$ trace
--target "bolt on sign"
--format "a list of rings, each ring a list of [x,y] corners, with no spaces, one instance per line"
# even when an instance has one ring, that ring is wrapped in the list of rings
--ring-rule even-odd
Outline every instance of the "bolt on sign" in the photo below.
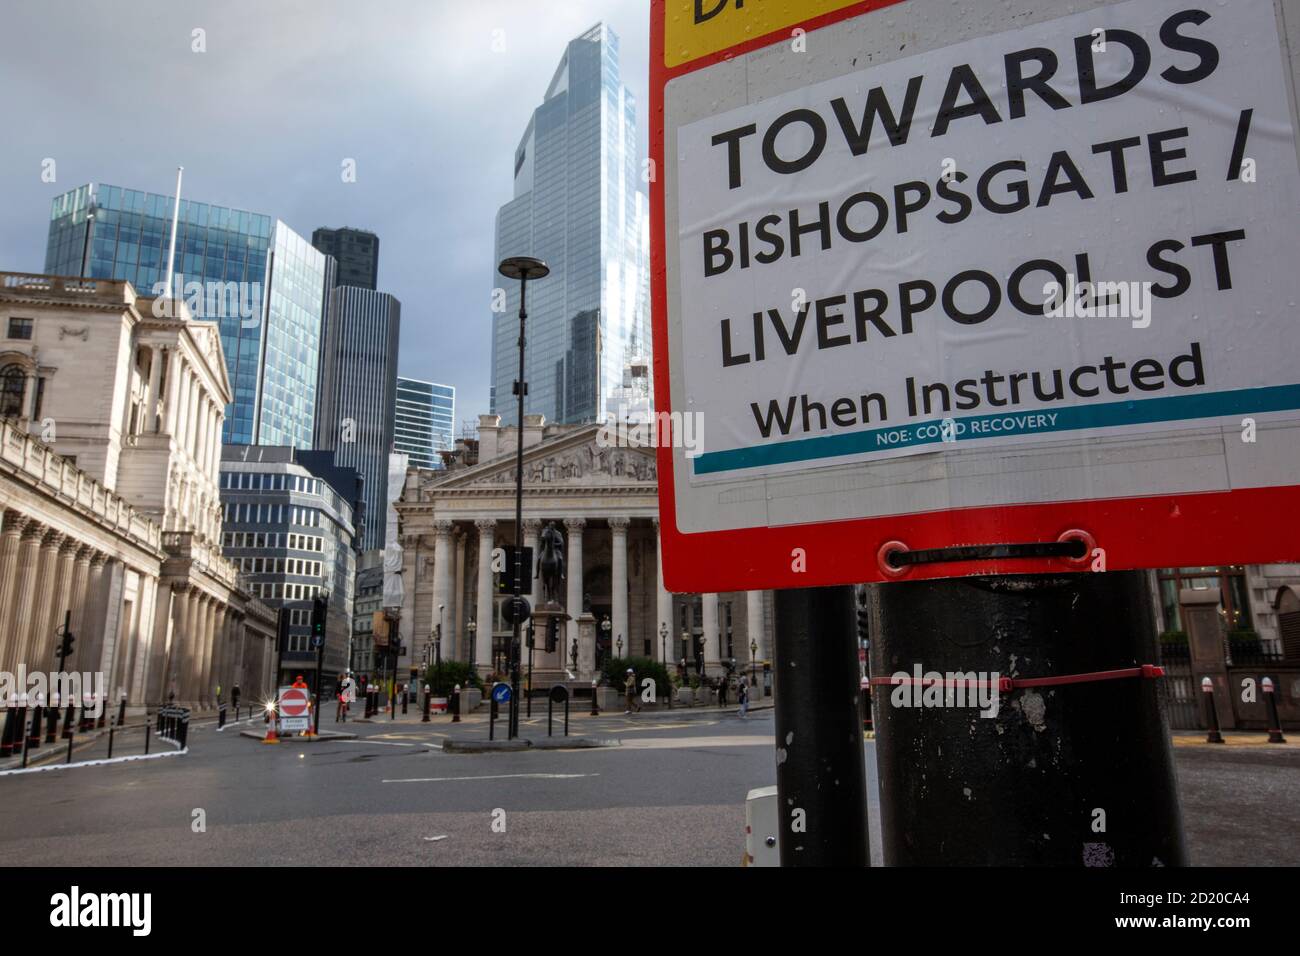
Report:
[[[1291,0],[1070,2],[959,5],[943,0],[859,3],[656,0],[652,5],[652,160],[652,290],[657,412],[691,416],[703,430],[703,449],[659,448],[665,583],[672,590],[708,591],[982,574],[1284,561],[1300,552],[1300,372],[1294,331],[1300,316],[1300,190],[1290,36],[1300,36],[1300,4]]]

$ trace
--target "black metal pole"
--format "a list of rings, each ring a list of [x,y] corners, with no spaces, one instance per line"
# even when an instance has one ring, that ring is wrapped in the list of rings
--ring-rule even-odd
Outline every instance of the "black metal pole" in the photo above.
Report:
[[[1158,660],[1153,611],[1145,577],[1140,571],[1051,575],[1017,575],[890,583],[872,589],[871,664],[885,865],[1111,865],[1125,868],[1187,864],[1168,729],[1159,704],[1155,670],[1136,671]],[[994,680],[1070,677],[1069,683],[1045,686],[985,685],[984,702],[963,705],[953,684]],[[917,670],[944,675],[944,689],[925,703],[924,683],[887,683],[903,673],[914,679]],[[1098,679],[1103,672],[1131,669],[1134,676]]]
[[[508,740],[518,737],[518,710],[517,703],[520,687],[521,614],[523,529],[522,524],[523,480],[522,472],[524,439],[523,424],[526,391],[525,364],[526,285],[527,273],[520,276],[519,342],[519,376],[516,384],[517,400],[516,496],[515,521],[515,566],[513,594],[512,639],[510,654],[512,705],[509,713]]]
[[[853,589],[849,586],[775,591],[776,655],[779,688],[775,709],[778,804],[781,815],[779,849],[781,866],[868,866],[869,856],[864,752],[858,706],[856,638]]]
[[[319,736],[320,726],[320,705],[321,687],[323,680],[323,652],[325,635],[321,634],[321,643],[317,649],[317,665],[315,679],[315,686],[313,710],[314,711],[313,720],[314,726],[313,733]]]

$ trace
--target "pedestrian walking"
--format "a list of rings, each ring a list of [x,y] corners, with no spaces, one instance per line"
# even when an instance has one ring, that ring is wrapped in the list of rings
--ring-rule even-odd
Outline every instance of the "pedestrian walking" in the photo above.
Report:
[[[745,677],[743,675],[738,682],[738,699],[740,704],[739,717],[746,719],[749,700],[748,685]]]
[[[635,709],[638,713],[640,710],[639,703],[636,698],[636,680],[633,668],[628,668],[626,672],[625,685],[624,684],[626,703],[625,714],[629,714]]]
[[[718,704],[721,707],[727,707],[727,691],[728,681],[725,675],[719,679],[718,693],[719,697]]]

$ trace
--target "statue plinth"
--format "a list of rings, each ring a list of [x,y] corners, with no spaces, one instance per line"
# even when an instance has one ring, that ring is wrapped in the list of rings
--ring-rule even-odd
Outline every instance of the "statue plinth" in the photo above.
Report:
[[[595,670],[596,619],[590,611],[585,611],[577,617],[579,654],[578,661],[578,679],[588,682],[597,676]]]

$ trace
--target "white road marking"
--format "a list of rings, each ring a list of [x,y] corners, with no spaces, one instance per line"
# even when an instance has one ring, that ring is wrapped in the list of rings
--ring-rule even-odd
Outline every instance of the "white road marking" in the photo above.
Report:
[[[0,771],[0,776],[23,774],[80,767],[94,766],[160,758],[180,756],[188,753],[188,748],[175,751],[144,755],[144,754],[69,763],[60,763],[37,767],[22,768]]]
[[[337,740],[332,742],[339,743],[348,743],[365,744],[408,747],[416,746],[416,744],[408,743],[380,741],[361,739],[353,740]]]
[[[513,774],[449,777],[438,777],[391,779],[382,779],[382,783],[442,782],[478,780],[513,779],[568,779],[597,776],[601,774],[584,774],[580,773],[572,774],[548,773],[519,773]]]

